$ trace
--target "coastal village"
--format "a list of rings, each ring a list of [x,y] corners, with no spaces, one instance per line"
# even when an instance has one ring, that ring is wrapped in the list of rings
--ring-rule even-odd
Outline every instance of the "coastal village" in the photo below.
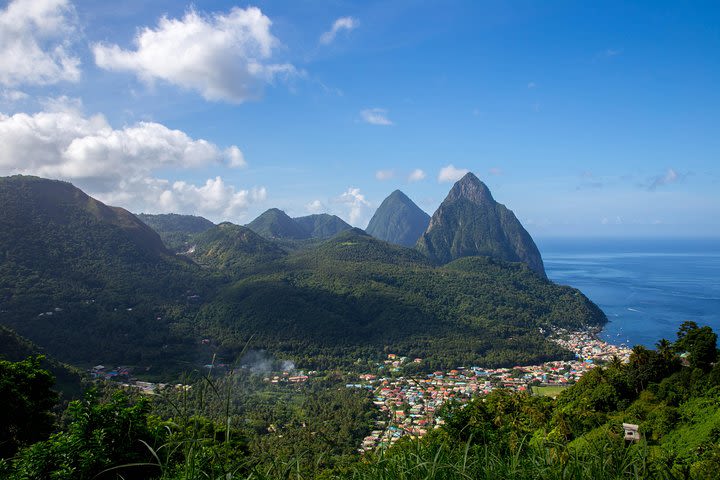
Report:
[[[390,446],[404,436],[421,437],[430,430],[443,424],[443,420],[435,414],[442,405],[450,401],[466,402],[478,395],[485,394],[499,388],[516,391],[555,396],[566,387],[575,383],[589,370],[616,357],[626,363],[632,350],[624,345],[613,345],[598,339],[593,331],[570,332],[565,330],[555,330],[551,336],[552,340],[575,354],[576,359],[567,361],[552,361],[537,365],[502,368],[463,367],[421,375],[403,375],[404,366],[423,363],[422,358],[407,358],[390,352],[374,373],[355,374],[344,387],[371,390],[373,397],[373,402],[381,414],[376,422],[374,430],[363,441],[359,449],[361,453]],[[92,378],[117,382],[127,388],[137,389],[141,393],[152,395],[169,386],[180,389],[190,387],[182,384],[172,385],[142,381],[132,378],[130,369],[126,367],[109,368],[98,364],[89,371]],[[293,385],[302,384],[322,374],[316,370],[306,372],[289,370],[264,376],[263,381],[270,384]]]
[[[346,385],[355,388],[371,388],[374,392],[374,404],[384,415],[376,422],[375,429],[363,441],[358,451],[362,453],[391,445],[404,436],[422,437],[429,429],[436,428],[444,422],[435,414],[443,404],[451,400],[465,402],[479,394],[486,394],[497,388],[504,388],[516,391],[528,391],[532,389],[539,393],[544,389],[551,394],[578,381],[582,375],[599,364],[610,361],[614,356],[626,363],[632,351],[624,345],[616,346],[599,340],[592,331],[572,332],[557,330],[552,340],[576,354],[576,360],[547,362],[540,365],[492,369],[476,367],[460,367],[447,371],[438,371],[422,376],[397,376],[385,377],[373,374],[360,374],[358,383]],[[389,354],[385,364],[391,371],[400,372],[405,363],[422,361]]]

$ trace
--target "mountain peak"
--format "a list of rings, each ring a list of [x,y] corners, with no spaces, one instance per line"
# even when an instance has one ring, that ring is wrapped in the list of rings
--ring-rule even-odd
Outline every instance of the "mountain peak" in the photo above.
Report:
[[[494,203],[495,201],[488,187],[476,176],[471,172],[469,172],[456,182],[447,197],[455,200],[463,198],[477,204],[490,203]]]
[[[368,225],[366,232],[379,239],[392,243],[409,247],[415,244],[417,240],[427,227],[430,217],[415,204],[409,197],[399,190],[395,190],[384,200],[373,216]]]
[[[276,208],[270,208],[246,226],[259,235],[268,239],[291,239],[296,240],[309,238],[309,234],[294,220],[287,215],[284,211]]]
[[[386,198],[391,198],[408,199],[409,201],[409,197],[400,190],[396,189]]]
[[[417,242],[417,249],[436,262],[444,264],[458,258],[470,256],[485,256],[511,262],[523,262],[540,275],[545,278],[544,266],[539,252],[533,240],[515,216],[513,212],[494,200],[487,186],[470,172],[453,185],[448,195],[433,215],[427,229]]]

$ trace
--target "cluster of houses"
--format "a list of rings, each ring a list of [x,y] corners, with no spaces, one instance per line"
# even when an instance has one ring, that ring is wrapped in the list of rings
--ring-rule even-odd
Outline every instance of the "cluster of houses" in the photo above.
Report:
[[[598,339],[595,333],[591,330],[572,332],[562,329],[554,330],[551,340],[565,348],[575,353],[577,358],[583,360],[606,362],[611,360],[614,356],[622,361],[627,362],[632,351],[625,344],[613,345]]]
[[[176,384],[172,385],[164,383],[157,383],[141,381],[131,377],[131,371],[130,367],[121,366],[110,368],[103,365],[96,365],[89,370],[90,378],[97,380],[104,380],[117,382],[124,388],[136,390],[143,394],[154,395],[159,391],[168,387],[173,387],[177,389],[191,389],[190,385]]]
[[[130,368],[123,366],[109,368],[102,365],[96,365],[89,370],[90,376],[92,379],[103,380],[111,380],[116,381],[129,379],[130,375]]]
[[[375,429],[363,441],[359,451],[364,452],[393,444],[400,438],[407,435],[418,437],[423,436],[429,429],[436,428],[444,422],[435,414],[441,406],[451,400],[466,402],[474,396],[488,393],[497,388],[502,388],[526,392],[534,386],[565,386],[575,383],[588,371],[601,362],[610,360],[614,355],[626,362],[630,353],[629,349],[608,344],[599,340],[590,332],[569,333],[560,331],[556,341],[576,354],[577,360],[548,362],[538,365],[493,369],[460,367],[447,371],[439,371],[423,376],[409,376],[379,377],[373,374],[359,375],[360,383],[347,385],[354,387],[368,387],[374,389],[374,404],[384,415],[376,423]],[[398,371],[407,359],[391,354],[386,362],[392,372]]]
[[[311,375],[316,375],[318,371],[311,371],[306,374],[303,372],[294,372],[284,371],[281,373],[276,375],[263,377],[264,382],[276,384],[281,383],[304,383],[308,381]]]

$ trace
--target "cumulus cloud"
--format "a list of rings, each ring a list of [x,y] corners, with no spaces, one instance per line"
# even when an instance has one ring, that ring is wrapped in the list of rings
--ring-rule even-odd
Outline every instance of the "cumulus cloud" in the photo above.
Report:
[[[247,166],[246,161],[242,152],[237,146],[233,145],[233,146],[227,148],[224,153],[226,157],[229,166],[233,168],[242,168]]]
[[[264,86],[278,77],[290,77],[299,73],[293,65],[286,63],[274,63],[270,61],[280,42],[270,32],[271,20],[255,7],[242,8],[234,7],[226,14],[203,15],[193,10],[188,11],[182,19],[162,17],[155,29],[147,27],[140,31],[134,40],[135,50],[126,50],[117,45],[99,43],[92,46],[96,64],[103,69],[132,72],[144,82],[151,83],[155,80],[162,80],[180,87],[197,91],[208,100],[240,103],[260,97]]]
[[[318,199],[312,201],[305,205],[306,210],[310,213],[312,214],[319,213],[325,210],[325,207],[322,202]]]
[[[415,182],[420,181],[426,178],[426,173],[421,169],[415,169],[409,174],[408,178],[408,182]]]
[[[352,17],[339,17],[333,24],[330,30],[322,34],[320,38],[320,43],[326,45],[327,45],[333,42],[340,31],[350,31],[356,28],[359,24],[358,20]]]
[[[11,103],[19,102],[28,98],[29,96],[28,94],[22,91],[13,89],[5,89],[0,92],[0,97],[3,101]]]
[[[378,108],[373,108],[369,109],[365,109],[360,112],[361,119],[368,124],[384,126],[389,126],[394,125],[392,121],[388,119],[387,114],[388,113],[386,109]]]
[[[68,180],[104,201],[136,211],[174,211],[180,213],[196,213],[220,219],[224,217],[237,218],[250,203],[265,200],[266,189],[238,190],[217,177],[199,186],[184,182],[173,182],[155,177],[158,170],[185,169],[236,162],[243,156],[235,145],[225,150],[203,139],[193,139],[185,133],[154,122],[142,122],[119,129],[113,128],[102,115],[85,116],[78,102],[62,98],[47,102],[48,109],[34,114],[18,113],[11,116],[0,114],[0,174],[28,174]]]
[[[393,178],[395,174],[396,173],[392,170],[377,170],[375,174],[376,179],[382,181],[388,180]]]
[[[468,169],[458,168],[451,164],[440,169],[438,176],[438,182],[454,182],[458,180],[470,171]]]
[[[160,200],[160,211],[169,212],[195,212],[218,219],[234,219],[241,218],[250,204],[264,201],[267,197],[267,192],[264,187],[247,190],[237,190],[232,186],[226,184],[219,175],[212,179],[208,179],[202,187],[182,181],[176,181],[170,186],[165,186],[159,196]]]
[[[672,168],[669,168],[664,174],[656,176],[650,183],[648,187],[649,190],[654,191],[659,187],[664,186],[675,183],[682,180],[684,176],[676,171]]]
[[[42,85],[55,84],[62,81],[77,82],[81,75],[79,58],[71,53],[71,39],[77,35],[77,20],[73,6],[68,0],[13,0],[8,3],[5,9],[0,10],[0,84],[10,87],[21,85]]]
[[[336,199],[336,202],[345,205],[347,213],[345,215],[351,225],[357,225],[367,220],[368,211],[371,205],[369,203],[361,192],[359,188],[350,187]]]

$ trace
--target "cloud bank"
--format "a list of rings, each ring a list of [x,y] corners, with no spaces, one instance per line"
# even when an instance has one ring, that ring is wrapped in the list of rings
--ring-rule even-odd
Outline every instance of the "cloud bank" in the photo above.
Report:
[[[0,114],[0,174],[26,174],[68,180],[105,202],[125,207],[134,211],[193,213],[208,216],[214,219],[239,219],[250,204],[266,199],[266,189],[236,190],[219,176],[207,180],[203,186],[180,181],[173,182],[158,177],[158,171],[190,169],[211,166],[241,167],[245,164],[241,150],[235,146],[223,149],[203,139],[193,139],[185,133],[154,122],[143,122],[117,129],[113,128],[102,115],[87,116],[82,113],[78,102],[62,99],[46,104],[46,110],[34,114],[18,113],[11,116]]]
[[[259,98],[265,85],[271,83],[278,77],[290,77],[299,73],[293,65],[286,63],[274,63],[270,61],[280,42],[269,32],[272,22],[256,7],[240,8],[234,7],[226,14],[203,15],[193,10],[188,11],[182,19],[162,17],[155,29],[147,27],[140,31],[134,40],[135,50],[128,50],[114,44],[99,43],[92,46],[96,64],[105,70],[130,72],[146,83],[161,80],[183,88],[197,91],[207,100],[237,103]]]
[[[5,9],[0,10],[0,84],[9,87],[24,85],[48,85],[65,81],[76,82],[81,78],[80,59],[71,52],[71,38],[75,37],[79,29],[74,9],[68,0],[15,0],[8,3]]]

